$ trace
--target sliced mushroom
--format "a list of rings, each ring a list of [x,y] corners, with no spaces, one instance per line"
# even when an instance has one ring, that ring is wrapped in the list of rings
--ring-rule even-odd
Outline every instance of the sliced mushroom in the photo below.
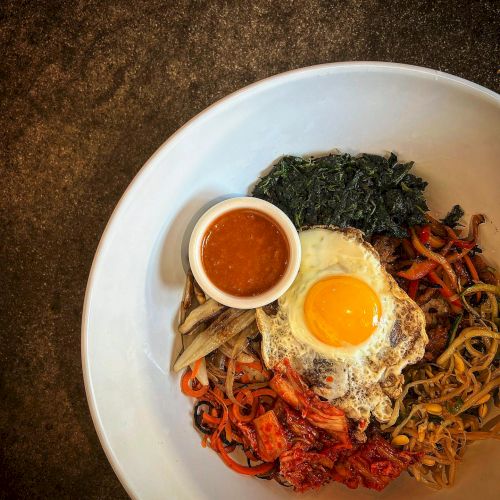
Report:
[[[200,358],[207,355],[248,326],[255,320],[255,310],[246,310],[228,309],[220,314],[214,322],[204,331],[197,336],[192,343],[180,356],[174,364],[174,371],[178,371]]]
[[[193,285],[195,297],[200,305],[204,304],[207,300],[207,298],[205,294],[201,288],[195,280],[193,284]]]
[[[226,344],[230,349],[234,349],[233,348],[240,338],[252,338],[258,331],[256,323],[256,321],[245,328],[238,337],[234,337],[229,340]],[[246,343],[245,346],[246,348]]]
[[[248,339],[253,337],[258,331],[256,323],[254,322],[248,326],[238,335],[233,337],[224,344],[219,347],[219,351],[220,351],[229,358],[233,358],[237,361],[243,363],[250,363],[255,361],[256,357],[247,351]],[[235,351],[235,348],[239,343],[240,347]]]
[[[180,314],[180,318],[179,322],[180,324],[184,323],[186,316],[187,312],[191,306],[192,302],[193,290],[193,277],[190,271],[186,274],[186,278],[181,305]]]
[[[179,327],[179,332],[182,334],[188,334],[198,325],[203,322],[205,322],[214,318],[221,314],[227,307],[221,304],[212,299],[209,299],[203,304],[197,307],[191,311],[183,323]]]

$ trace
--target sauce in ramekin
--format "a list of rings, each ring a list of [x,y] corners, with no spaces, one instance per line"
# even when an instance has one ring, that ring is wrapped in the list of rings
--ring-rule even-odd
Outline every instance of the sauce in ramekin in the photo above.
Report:
[[[289,264],[290,252],[288,241],[281,227],[268,215],[258,210],[243,208],[229,211],[217,218],[207,229],[203,237],[201,248],[201,257],[204,270],[211,282],[223,292],[240,297],[249,297],[258,295],[270,289],[281,280]]]

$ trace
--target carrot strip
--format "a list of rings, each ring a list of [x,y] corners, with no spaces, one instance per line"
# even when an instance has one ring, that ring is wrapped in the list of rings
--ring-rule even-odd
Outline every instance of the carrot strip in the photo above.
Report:
[[[432,234],[429,237],[429,243],[432,249],[433,248],[438,249],[444,246],[445,244],[445,240],[439,237]]]
[[[425,260],[427,261],[414,262],[408,270],[400,271],[396,274],[399,276],[409,280],[414,281],[418,280],[424,277],[431,271],[437,268],[438,264],[431,260]]]
[[[225,433],[227,441],[230,442],[234,439],[231,438],[233,437],[232,433],[231,424],[229,420],[228,420],[225,425],[224,430],[225,428]]]
[[[480,282],[480,279],[477,271],[472,261],[468,255],[464,255],[464,261],[471,276],[472,280],[476,283]],[[476,295],[476,299],[478,302],[481,298],[481,293],[477,291]]]
[[[480,281],[479,276],[475,267],[472,261],[468,255],[464,255],[464,261],[470,273],[472,280],[476,283]]]
[[[447,257],[448,262],[452,263],[464,258],[470,253],[472,249],[464,249],[466,250],[460,253],[456,253]]]
[[[227,466],[233,470],[241,474],[250,475],[259,475],[264,474],[270,471],[274,468],[274,462],[264,463],[254,467],[249,467],[241,465],[236,462],[228,455],[222,442],[219,439],[217,442],[217,448],[219,452],[222,459]]]
[[[452,305],[461,310],[462,309],[462,305],[459,300],[457,295],[453,293],[450,289],[438,275],[434,271],[430,271],[429,276],[430,280],[441,287],[439,291],[440,291],[441,295],[447,299]]]
[[[438,263],[431,260],[424,260],[426,261],[413,262],[410,268],[406,270],[397,272],[397,275],[406,279],[411,280],[415,280],[420,279],[426,276],[430,271],[434,270],[438,267]],[[455,262],[465,257],[472,249],[467,249],[461,253],[457,253],[447,256],[446,259],[450,264]],[[453,243],[451,240],[447,245],[447,246],[451,247]],[[447,252],[447,250],[442,253],[443,257]]]
[[[446,256],[450,250],[453,245],[453,240],[449,240],[441,249],[439,253],[441,255]]]
[[[251,409],[248,415],[243,414],[238,406],[234,405],[232,407],[232,412],[234,416],[237,421],[246,423],[251,421],[255,418],[259,402],[258,398],[254,398],[250,390],[246,390],[238,393],[236,397],[237,401],[243,405],[245,401],[246,403],[251,405]]]
[[[210,424],[218,424],[221,422],[221,418],[215,417],[212,416],[206,413],[203,413],[202,418],[203,421]]]
[[[192,373],[189,368],[183,375],[181,379],[181,391],[186,395],[191,397],[198,398],[204,395],[208,390],[210,386],[203,386],[199,389],[192,389],[191,383],[193,380]]]
[[[411,237],[412,243],[417,252],[442,266],[447,275],[449,276],[453,287],[455,290],[457,287],[457,279],[455,274],[450,264],[445,257],[428,249],[421,243],[416,234],[414,229],[410,228]]]
[[[253,392],[253,396],[256,397],[265,396],[269,396],[273,398],[277,398],[277,393],[273,390],[269,388],[260,388],[262,389],[257,389]]]

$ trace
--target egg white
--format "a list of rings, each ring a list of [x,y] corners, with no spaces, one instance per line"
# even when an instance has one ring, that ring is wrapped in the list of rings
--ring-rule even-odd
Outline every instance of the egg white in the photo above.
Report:
[[[403,367],[419,360],[423,356],[427,338],[425,331],[425,319],[421,310],[399,287],[381,264],[376,251],[363,238],[361,232],[353,229],[342,230],[337,228],[316,227],[300,232],[302,259],[298,275],[292,286],[278,301],[278,313],[270,317],[261,308],[257,312],[257,320],[262,336],[262,352],[265,363],[270,368],[283,359],[288,358],[316,392],[344,410],[350,418],[369,420],[372,413],[379,421],[387,421],[392,410],[391,398],[397,397],[401,389]],[[336,275],[348,275],[364,281],[374,290],[380,300],[382,312],[379,322],[373,334],[364,342],[358,345],[347,344],[340,347],[331,346],[320,341],[309,331],[304,315],[304,302],[310,287],[322,279]]]

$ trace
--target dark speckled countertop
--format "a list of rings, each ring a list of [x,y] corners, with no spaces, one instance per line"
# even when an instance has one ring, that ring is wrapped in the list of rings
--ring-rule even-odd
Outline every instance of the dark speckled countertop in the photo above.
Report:
[[[163,141],[191,117],[224,95],[252,82],[289,69],[327,62],[354,60],[386,60],[425,66],[452,73],[498,91],[498,48],[499,18],[498,3],[491,1],[384,1],[380,0],[308,1],[187,1],[127,0],[81,1],[77,0],[43,1],[3,0],[0,5],[0,189],[0,498],[123,498],[127,497],[107,461],[96,436],[85,398],[80,359],[80,320],[86,281],[98,240],[117,201],[138,170]]]

